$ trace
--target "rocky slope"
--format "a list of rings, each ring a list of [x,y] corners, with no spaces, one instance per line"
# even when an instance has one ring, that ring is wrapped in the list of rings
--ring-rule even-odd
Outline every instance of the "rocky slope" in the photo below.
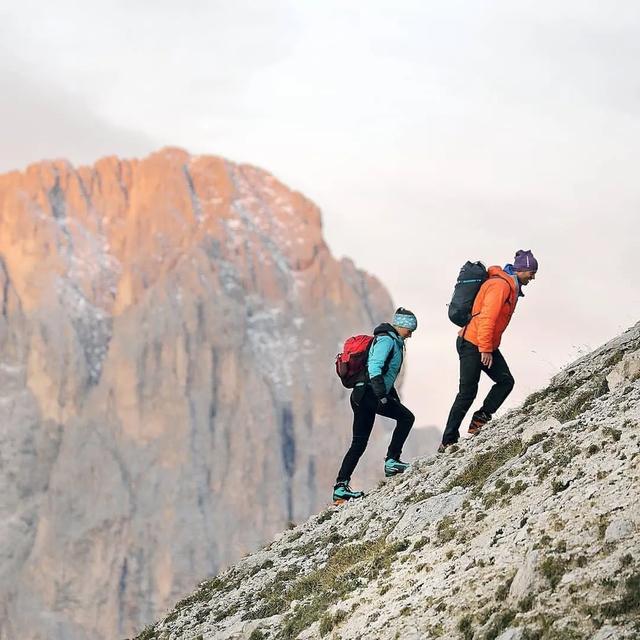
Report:
[[[214,574],[286,527],[320,509],[333,482],[336,466],[349,438],[350,411],[345,392],[331,371],[340,338],[368,329],[392,311],[390,298],[379,283],[346,260],[335,261],[324,242],[318,207],[262,170],[212,157],[193,157],[178,149],[166,149],[141,161],[104,158],[91,167],[75,168],[63,161],[46,162],[0,176],[0,547],[0,639],[76,640],[124,637],[152,621],[203,577]],[[380,451],[361,466],[363,485],[379,474]]]
[[[466,640],[630,640],[640,635],[640,324],[557,375],[546,389],[529,397],[522,407],[491,423],[482,434],[440,455],[423,458],[406,474],[383,483],[364,500],[324,511],[200,587],[159,622],[138,635],[138,640],[167,640],[329,638],[344,640],[458,638]]]

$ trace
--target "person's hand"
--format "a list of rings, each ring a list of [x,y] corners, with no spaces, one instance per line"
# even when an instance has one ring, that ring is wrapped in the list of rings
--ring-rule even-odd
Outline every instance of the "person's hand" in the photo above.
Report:
[[[387,393],[383,377],[382,375],[378,375],[371,378],[370,382],[374,393],[379,401],[386,397]]]
[[[481,352],[481,364],[487,367],[487,368],[491,368],[493,360],[493,357],[491,352]]]

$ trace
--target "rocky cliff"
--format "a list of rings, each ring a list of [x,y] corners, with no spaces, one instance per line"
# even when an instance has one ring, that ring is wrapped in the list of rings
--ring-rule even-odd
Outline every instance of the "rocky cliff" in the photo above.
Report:
[[[475,439],[463,441],[443,454],[422,458],[404,475],[385,482],[365,499],[321,512],[302,525],[277,537],[272,544],[201,586],[157,623],[138,636],[138,640],[285,639],[299,638],[428,640],[434,638],[474,640],[631,640],[640,635],[640,324],[557,375],[547,388],[529,397],[522,407],[493,422]]]
[[[340,338],[368,329],[392,311],[390,298],[381,285],[347,260],[335,261],[324,242],[318,207],[261,170],[212,157],[192,157],[182,150],[166,149],[139,162],[107,158],[90,167],[75,168],[63,161],[45,162],[0,177],[0,605],[0,639],[114,639],[132,633],[154,619],[201,578],[214,574],[296,520],[303,519],[326,503],[339,459],[349,439],[350,414],[346,394],[331,371]],[[360,480],[366,485],[381,462],[371,455],[362,464]]]

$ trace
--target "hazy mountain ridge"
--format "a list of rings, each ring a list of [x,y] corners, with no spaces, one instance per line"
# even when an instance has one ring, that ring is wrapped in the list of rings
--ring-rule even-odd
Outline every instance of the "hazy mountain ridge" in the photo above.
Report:
[[[0,177],[0,537],[0,639],[78,640],[122,637],[152,621],[202,577],[216,572],[296,520],[305,518],[325,504],[338,460],[349,440],[351,414],[344,390],[330,370],[341,339],[389,317],[393,303],[380,283],[347,260],[334,260],[323,239],[319,208],[262,170],[209,156],[191,156],[180,149],[165,149],[142,160],[100,159],[94,166],[75,168],[66,161],[42,162]],[[380,474],[380,460],[368,456],[359,470],[363,484]]]
[[[362,501],[324,511],[293,530],[281,534],[269,546],[206,583],[159,622],[138,635],[138,640],[333,638],[337,640],[460,638],[467,640],[631,640],[640,634],[640,324],[566,368],[543,390],[532,395],[523,406],[492,422],[482,434],[445,454],[422,459],[405,475],[388,481]]]

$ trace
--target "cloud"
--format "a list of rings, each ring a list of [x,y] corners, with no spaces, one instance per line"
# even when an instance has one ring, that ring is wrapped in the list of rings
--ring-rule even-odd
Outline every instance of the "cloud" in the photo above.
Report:
[[[0,104],[0,126],[2,130],[2,143],[0,147],[0,171],[19,169],[30,163],[53,158],[65,158],[77,163],[93,163],[99,156],[117,154],[129,156],[145,154],[157,146],[150,136],[115,125],[99,117],[80,99],[65,92],[60,88],[44,80],[38,81],[16,62],[4,55],[0,62],[0,84],[3,88],[4,97]]]
[[[518,383],[510,402],[523,397],[581,349],[601,343],[640,317],[640,302],[634,277],[638,252],[640,192],[636,173],[640,158],[638,2],[618,0],[608,5],[578,0],[564,2],[435,0],[287,2],[173,2],[57,0],[54,10],[42,0],[24,0],[2,10],[0,41],[11,54],[0,66],[0,80],[11,98],[0,105],[0,123],[4,128],[0,168],[11,168],[43,157],[62,156],[86,163],[103,154],[136,155],[167,144],[260,165],[317,201],[323,210],[329,246],[381,277],[397,302],[417,311],[422,327],[410,343],[406,396],[422,423],[443,423],[457,384],[455,330],[446,317],[446,306],[459,266],[469,258],[504,264],[518,248],[532,248],[541,261],[541,276],[529,289],[505,338],[505,353]]]

